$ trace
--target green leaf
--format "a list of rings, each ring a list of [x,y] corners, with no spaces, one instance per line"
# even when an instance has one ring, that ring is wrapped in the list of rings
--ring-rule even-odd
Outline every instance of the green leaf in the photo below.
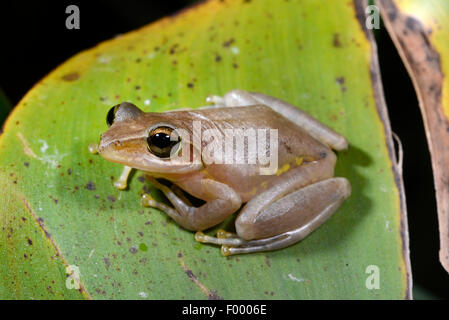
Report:
[[[0,223],[16,237],[10,239],[4,231],[0,245],[0,262],[6,266],[15,263],[16,268],[0,268],[0,276],[6,283],[0,290],[2,296],[25,298],[32,295],[52,296],[43,290],[57,275],[58,297],[90,297],[96,299],[199,299],[215,298],[236,299],[399,299],[410,297],[410,277],[407,232],[402,182],[396,163],[387,113],[383,100],[376,54],[371,33],[364,28],[362,1],[336,2],[331,7],[327,1],[234,1],[208,1],[179,14],[107,42],[77,55],[55,70],[30,91],[13,112],[0,139],[0,183],[5,191],[0,196]],[[111,181],[121,173],[121,167],[89,153],[86,146],[106,130],[105,117],[111,106],[122,101],[130,101],[149,111],[164,111],[184,107],[203,106],[208,94],[222,94],[234,88],[260,92],[278,97],[297,105],[347,137],[350,144],[349,151],[339,153],[336,175],[348,178],[353,188],[352,195],[329,221],[300,243],[279,251],[237,256],[223,257],[217,247],[196,243],[192,233],[179,227],[160,211],[141,207],[138,194],[149,185],[140,181],[141,173],[135,174],[127,191],[115,190]],[[36,250],[33,257],[39,257],[39,266],[19,257],[26,245],[28,235],[38,229],[44,230],[34,236],[42,249]],[[64,289],[64,266],[77,266],[81,273],[81,291]],[[378,267],[380,278],[379,289],[367,289],[368,269],[373,265]],[[30,267],[36,275],[35,284],[28,283],[20,270]],[[25,213],[30,230],[23,227],[20,220]],[[48,258],[56,251],[60,256],[55,261]],[[10,286],[9,279],[19,279]]]

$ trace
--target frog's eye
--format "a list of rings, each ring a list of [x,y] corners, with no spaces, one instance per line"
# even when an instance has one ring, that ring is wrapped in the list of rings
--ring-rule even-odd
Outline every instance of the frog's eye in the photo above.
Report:
[[[181,144],[181,138],[178,134],[175,129],[167,126],[160,126],[150,131],[149,135],[147,138],[148,148],[150,152],[160,158],[169,158],[173,153],[178,151]]]
[[[113,123],[115,118],[116,109],[117,110],[119,106],[120,105],[115,105],[117,106],[112,107],[107,114],[106,121],[109,128]]]
[[[107,114],[106,121],[109,128],[114,122],[137,118],[139,115],[143,113],[138,107],[131,103],[127,102],[123,102],[111,108]]]

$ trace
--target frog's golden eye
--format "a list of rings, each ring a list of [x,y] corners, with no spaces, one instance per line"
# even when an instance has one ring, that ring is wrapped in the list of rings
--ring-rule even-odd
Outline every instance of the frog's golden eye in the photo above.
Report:
[[[150,152],[160,158],[169,158],[173,153],[178,151],[181,144],[181,138],[178,134],[175,129],[167,126],[160,126],[150,131],[149,135],[147,138],[148,148]]]

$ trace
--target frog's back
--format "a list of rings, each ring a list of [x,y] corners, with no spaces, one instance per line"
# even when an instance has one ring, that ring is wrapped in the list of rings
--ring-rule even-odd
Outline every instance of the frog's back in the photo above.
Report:
[[[192,111],[186,111],[184,116],[192,121],[200,121],[203,137],[206,130],[213,129],[217,133],[221,134],[222,139],[202,139],[202,158],[206,165],[204,173],[216,180],[227,184],[234,188],[242,197],[245,201],[269,186],[276,183],[276,179],[282,174],[309,161],[323,158],[330,154],[333,156],[332,151],[325,145],[313,138],[303,129],[265,105],[253,105],[255,106],[199,109]],[[235,138],[243,135],[243,158],[239,164],[235,150],[231,161],[225,159],[226,150],[225,137],[231,133]],[[255,165],[248,156],[250,149],[257,153],[264,147],[266,151],[265,155],[268,162],[261,163],[258,155]],[[272,153],[273,143],[277,145],[277,154]],[[272,171],[267,173],[273,164],[277,165]],[[270,138],[272,134],[275,139],[270,143]],[[254,141],[256,141],[257,148],[255,150]],[[254,136],[252,141],[248,136]],[[237,142],[232,145],[237,148]]]
[[[225,135],[229,130],[234,131],[235,135],[243,132],[248,134],[248,130],[253,129],[256,133],[260,129],[264,132],[266,132],[267,144],[269,144],[269,134],[273,129],[277,132],[279,156],[282,157],[285,155],[286,161],[291,161],[289,155],[295,157],[299,156],[318,157],[329,148],[311,136],[302,128],[265,105],[255,105],[253,106],[201,109],[189,112],[193,120],[201,121],[202,130],[213,129],[217,129],[221,134]],[[279,164],[283,164],[283,159],[279,159]]]

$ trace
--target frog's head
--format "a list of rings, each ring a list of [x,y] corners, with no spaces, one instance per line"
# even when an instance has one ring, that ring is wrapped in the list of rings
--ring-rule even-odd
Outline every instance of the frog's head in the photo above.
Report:
[[[167,113],[145,113],[132,103],[123,102],[109,109],[106,119],[109,129],[101,135],[99,146],[99,153],[107,160],[148,172],[159,173],[186,173],[199,170],[202,166],[201,162],[191,161],[195,158],[192,153],[196,151],[191,147],[189,135],[186,131],[179,127],[179,123]]]

